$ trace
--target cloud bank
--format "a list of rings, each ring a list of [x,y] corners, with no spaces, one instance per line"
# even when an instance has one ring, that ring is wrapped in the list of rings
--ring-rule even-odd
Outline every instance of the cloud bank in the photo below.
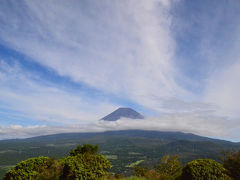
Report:
[[[221,117],[215,117],[200,113],[178,113],[174,114],[172,113],[170,114],[166,114],[162,116],[157,118],[133,119],[122,118],[122,119],[115,121],[105,121],[101,120],[97,122],[81,125],[83,124],[78,124],[63,126],[30,126],[12,125],[8,127],[0,127],[0,133],[1,139],[10,138],[23,138],[44,135],[60,133],[83,132],[100,132],[116,130],[123,130],[138,129],[145,130],[168,131],[180,131],[188,133],[192,133],[193,132],[198,135],[206,136],[211,137],[219,137],[223,139],[228,139],[237,140],[236,134],[232,134],[232,131],[236,131],[239,124],[238,120],[233,123],[228,123],[225,118]]]

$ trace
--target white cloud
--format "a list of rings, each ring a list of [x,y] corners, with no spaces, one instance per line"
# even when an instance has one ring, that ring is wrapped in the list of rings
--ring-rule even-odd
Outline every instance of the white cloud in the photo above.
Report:
[[[205,97],[205,101],[211,102],[217,104],[219,107],[219,113],[221,113],[232,117],[239,118],[240,114],[239,111],[240,93],[239,95],[240,89],[240,64],[237,60],[237,62],[217,72],[216,72],[209,78],[208,83],[206,90]]]
[[[177,45],[181,51],[177,62],[181,65],[180,61],[185,65],[181,67],[181,70],[184,81],[189,85],[188,90],[191,86],[195,91],[195,98],[203,103],[211,104],[213,111],[220,116],[228,116],[235,119],[240,117],[239,115],[240,107],[239,105],[240,99],[239,93],[240,89],[239,83],[240,79],[240,58],[239,54],[240,40],[239,32],[240,28],[239,19],[239,2],[230,1],[222,3],[217,3],[214,1],[210,1],[204,4],[200,1],[189,1],[186,3],[179,4],[176,9],[178,17],[175,17],[174,26],[176,28],[175,35],[181,40]],[[174,102],[174,106],[177,106],[178,102]],[[190,100],[183,99],[187,102]]]
[[[120,130],[139,129],[146,130],[169,131],[180,131],[184,132],[193,133],[200,135],[212,137],[216,137],[228,139],[237,139],[237,135],[233,133],[235,132],[240,123],[236,121],[233,123],[228,123],[228,119],[223,117],[210,115],[206,113],[203,114],[199,113],[174,113],[166,114],[160,117],[156,118],[134,119],[125,119],[125,118],[115,121],[100,121],[83,125],[73,124],[75,125],[61,126],[31,126],[23,127],[19,125],[12,125],[8,127],[0,127],[0,138],[29,137],[40,135],[54,134],[58,133],[81,132],[100,132],[114,130]]]
[[[237,132],[238,122],[229,118],[216,115],[216,107],[210,104],[195,102],[188,102],[173,98],[169,98],[155,99],[159,102],[158,106],[161,112],[166,112],[159,117],[148,117],[142,120],[122,119],[115,122],[97,121],[102,117],[114,110],[117,106],[107,102],[87,101],[81,93],[75,95],[71,92],[65,91],[54,84],[35,81],[40,78],[36,76],[32,79],[31,72],[26,72],[16,63],[11,66],[0,60],[0,71],[2,75],[0,79],[0,100],[4,108],[22,112],[20,119],[27,117],[39,121],[43,124],[53,123],[50,125],[23,126],[18,124],[16,120],[9,126],[0,126],[0,138],[19,138],[58,133],[77,132],[100,132],[109,130],[137,129],[167,131],[179,131],[195,133],[200,135],[209,136],[215,136],[223,138],[236,138],[234,132]],[[19,113],[14,114],[10,112],[12,118],[18,119]],[[2,112],[6,117],[6,112]]]
[[[171,16],[170,11],[172,1],[145,0],[137,1],[118,1],[120,2],[105,1],[98,3],[84,5],[76,4],[72,1],[50,1],[25,1],[24,6],[24,10],[21,10],[22,16],[18,16],[19,10],[14,6],[15,11],[7,14],[9,20],[5,23],[1,33],[1,38],[10,46],[20,51],[29,56],[34,60],[44,65],[53,69],[61,75],[67,76],[78,82],[84,82],[94,87],[104,91],[114,93],[121,97],[125,96],[142,105],[148,108],[158,109],[156,98],[176,96],[186,97],[187,93],[180,87],[176,83],[174,79],[177,73],[177,69],[173,65],[174,48],[175,44],[171,34]],[[11,30],[3,29],[11,27]]]
[[[240,78],[240,58],[239,54],[240,40],[239,32],[240,28],[240,23],[234,23],[237,16],[237,14],[234,14],[236,10],[233,6],[229,6],[232,8],[232,13],[230,10],[231,17],[234,17],[234,20],[229,22],[228,26],[232,27],[231,31],[224,31],[222,37],[219,37],[223,40],[218,42],[218,41],[209,35],[206,39],[209,38],[208,43],[203,43],[203,47],[201,47],[201,51],[206,54],[207,59],[210,61],[209,66],[211,66],[211,70],[205,80],[203,97],[203,101],[210,103],[216,104],[217,108],[216,109],[218,114],[221,115],[228,116],[235,119],[239,119],[240,115],[240,108],[239,104],[240,100],[240,84],[239,86]],[[220,14],[222,15],[218,15],[216,19],[221,22],[221,17],[224,15]],[[229,28],[223,27],[224,30]],[[218,12],[220,13],[224,11],[223,10]],[[215,46],[211,45],[215,43]]]
[[[11,118],[14,119],[11,126],[0,126],[0,138],[30,137],[40,135],[70,132],[96,132],[110,130],[135,129],[170,131],[179,131],[190,132],[206,136],[216,136],[224,138],[234,136],[231,131],[237,127],[237,122],[230,120],[225,117],[216,116],[216,107],[210,104],[206,104],[197,102],[187,102],[173,98],[167,98],[155,99],[159,102],[158,106],[161,112],[165,112],[162,116],[153,118],[148,118],[141,120],[122,119],[114,122],[97,121],[102,117],[114,110],[118,107],[108,102],[87,101],[81,93],[77,94],[63,90],[54,84],[44,82],[38,82],[39,78],[36,74],[32,77],[32,73],[24,71],[17,63],[10,65],[0,60],[0,71],[2,75],[0,79],[0,99],[2,107],[16,111],[20,111],[20,114],[11,112],[1,112],[5,116],[11,113]],[[51,125],[22,126],[17,123],[18,118],[22,119],[29,118],[43,122],[40,124],[46,124],[51,123]]]
[[[76,123],[84,123],[88,122],[95,121],[110,111],[116,108],[118,106],[103,100],[99,102],[97,101],[89,100],[80,92],[75,93],[60,88],[54,84],[49,83],[45,82],[44,84],[36,74],[34,78],[30,75],[35,75],[21,69],[17,63],[13,66],[7,65],[4,61],[0,61],[0,70],[3,75],[0,79],[0,97],[1,105],[5,104],[5,109],[21,112],[18,114],[16,113],[12,121],[16,121],[18,115],[20,120],[25,118],[32,119],[36,122],[37,121],[41,121],[53,123],[53,122],[65,124]],[[7,113],[10,115],[14,112],[8,112],[4,112],[6,117]]]

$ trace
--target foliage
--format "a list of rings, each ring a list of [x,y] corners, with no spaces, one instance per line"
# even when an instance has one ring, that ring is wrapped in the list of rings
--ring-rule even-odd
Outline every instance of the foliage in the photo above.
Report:
[[[182,167],[180,161],[179,161],[177,156],[172,156],[171,158],[168,154],[161,159],[161,164],[157,165],[154,169],[150,169],[142,167],[136,167],[135,170],[135,175],[139,177],[145,177],[148,179],[156,179],[167,180],[176,179],[181,176]]]
[[[185,180],[230,180],[231,178],[226,174],[227,172],[227,170],[219,163],[213,160],[209,159],[197,159],[186,164],[182,171],[182,179]]]
[[[119,179],[121,180],[148,180],[144,177],[142,177],[131,176],[129,177]]]
[[[98,153],[98,146],[94,146],[87,144],[80,145],[75,149],[70,151],[70,155],[59,160],[41,156],[37,158],[31,158],[21,162],[6,172],[4,179],[7,180],[19,180],[23,179],[36,180],[70,180],[77,179],[93,180],[97,179],[108,180],[147,180],[145,179],[154,180],[175,180],[179,179],[186,180],[192,180],[196,179],[201,180],[211,180],[218,179],[227,180],[231,179],[229,176],[239,180],[240,163],[240,152],[230,153],[226,153],[222,160],[224,165],[222,165],[215,161],[210,159],[198,159],[187,163],[183,169],[177,156],[165,156],[161,159],[161,163],[153,168],[143,167],[135,167],[135,176],[124,178],[120,175],[115,175],[106,172],[111,167],[110,162],[102,155]],[[134,152],[135,157],[131,159],[131,161],[128,160],[126,164],[140,162],[144,157],[144,151],[137,151],[138,149],[131,150],[130,152]],[[117,160],[122,166],[126,165],[121,163],[123,156],[129,156],[129,149],[124,149],[113,141],[112,142],[111,147],[115,147],[117,149],[121,148],[122,151]],[[101,150],[107,154],[115,154],[115,152]],[[124,140],[121,145],[127,142]],[[131,170],[131,166],[127,168]]]
[[[93,133],[69,134],[39,137],[36,138],[0,141],[0,180],[5,173],[11,166],[15,166],[19,162],[33,157],[44,156],[61,158],[69,154],[70,150],[75,148],[77,144],[82,144],[87,143],[100,145],[100,154],[118,157],[111,159],[107,157],[113,166],[110,172],[121,174],[121,173],[128,174],[132,172],[134,168],[126,166],[132,163],[145,159],[140,165],[147,166],[153,166],[159,162],[159,157],[161,157],[165,154],[178,154],[182,163],[186,163],[195,159],[203,157],[218,160],[222,149],[240,149],[240,144],[221,141],[200,141],[196,141],[196,139],[192,139],[188,142],[189,136],[187,134],[183,137],[178,133],[173,136],[172,133],[145,131],[129,131],[119,132]]]
[[[146,174],[150,169],[146,167],[139,167],[141,166],[137,167],[139,166],[135,167],[134,172],[135,176],[140,177],[144,177]]]
[[[98,146],[96,145],[85,144],[82,146],[80,145],[79,144],[75,150],[71,150],[70,152],[70,156],[75,156],[79,154],[83,154],[87,153],[92,154],[97,154],[98,150]]]
[[[107,174],[103,177],[98,179],[101,180],[115,180],[124,179],[124,176],[122,174],[118,174],[106,173]]]
[[[5,175],[4,179],[6,180],[25,179],[43,179],[44,176],[44,179],[56,179],[55,177],[59,176],[59,174],[58,174],[61,170],[61,166],[55,159],[41,156],[42,157],[32,158],[28,159],[19,163],[14,167],[8,171],[7,172]]]
[[[236,152],[225,152],[222,157],[222,160],[224,168],[228,170],[228,172],[229,176],[236,180],[239,180],[240,178],[240,151]]]
[[[109,175],[104,177],[99,179],[100,180],[148,180],[144,177],[139,177],[135,176],[123,177],[122,175],[118,177],[118,176],[113,175]]]
[[[89,180],[94,180],[104,176],[106,174],[106,170],[110,168],[111,167],[110,163],[104,156],[100,154],[96,155],[84,154],[78,154],[75,156],[69,156],[65,158],[64,157],[61,161],[64,165],[62,178],[65,179],[74,179],[78,180],[82,179]]]
[[[163,157],[160,164],[156,167],[156,171],[164,177],[164,178],[161,179],[175,179],[180,176],[182,171],[182,167],[181,163],[178,159],[178,155],[177,157],[176,155],[171,157],[168,155],[167,155]]]
[[[165,179],[165,174],[161,174],[159,173],[155,170],[154,169],[150,169],[149,172],[148,170],[144,176],[146,178],[150,180],[165,180],[166,178]]]
[[[26,160],[19,163],[13,168],[8,171],[7,172],[4,179],[7,180],[19,180],[23,179],[36,180],[41,180],[45,179],[49,180],[68,179],[75,179],[94,180],[104,176],[106,174],[106,170],[111,167],[110,163],[102,154],[97,154],[98,146],[94,146],[86,144],[82,146],[79,145],[76,149],[71,151],[70,155],[62,159],[58,160],[51,158],[45,157],[31,158]]]

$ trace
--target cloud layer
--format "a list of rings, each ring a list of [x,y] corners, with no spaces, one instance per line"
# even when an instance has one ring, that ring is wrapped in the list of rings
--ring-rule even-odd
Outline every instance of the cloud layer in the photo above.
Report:
[[[99,132],[117,130],[141,129],[144,130],[170,131],[180,131],[188,133],[192,133],[193,132],[199,135],[227,139],[237,140],[236,134],[233,134],[232,131],[236,131],[238,125],[239,127],[239,122],[235,121],[234,123],[228,123],[225,118],[213,116],[209,116],[206,112],[204,115],[199,113],[174,113],[166,114],[160,117],[156,118],[134,119],[127,119],[123,118],[119,120],[115,121],[103,121],[103,120],[96,122],[83,125],[76,124],[72,125],[62,126],[38,126],[40,125],[30,126],[12,125],[8,127],[0,127],[0,134],[1,138],[14,138],[19,137],[23,138],[44,135],[60,133],[81,132]]]

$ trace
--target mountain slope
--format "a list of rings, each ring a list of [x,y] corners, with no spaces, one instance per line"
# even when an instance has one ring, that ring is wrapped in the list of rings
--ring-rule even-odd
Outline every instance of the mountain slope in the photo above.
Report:
[[[50,135],[35,137],[26,139],[4,140],[0,141],[0,178],[8,167],[15,164],[20,161],[32,157],[42,156],[55,157],[59,158],[67,155],[70,150],[76,148],[77,145],[86,143],[93,144],[98,144],[100,149],[100,153],[105,155],[110,161],[113,167],[110,171],[117,173],[129,172],[134,170],[127,165],[135,162],[144,160],[141,165],[149,165],[151,166],[159,162],[160,158],[165,155],[168,154],[174,155],[175,154],[179,155],[180,160],[184,163],[198,158],[209,158],[218,160],[222,150],[240,149],[240,144],[227,141],[209,138],[188,133],[176,132],[165,132],[138,130],[124,130],[120,131],[113,131],[89,133],[70,133]]]
[[[118,109],[106,116],[101,119],[101,120],[110,121],[115,121],[121,118],[139,119],[143,119],[144,117],[144,116],[134,110],[130,108],[118,108]]]

